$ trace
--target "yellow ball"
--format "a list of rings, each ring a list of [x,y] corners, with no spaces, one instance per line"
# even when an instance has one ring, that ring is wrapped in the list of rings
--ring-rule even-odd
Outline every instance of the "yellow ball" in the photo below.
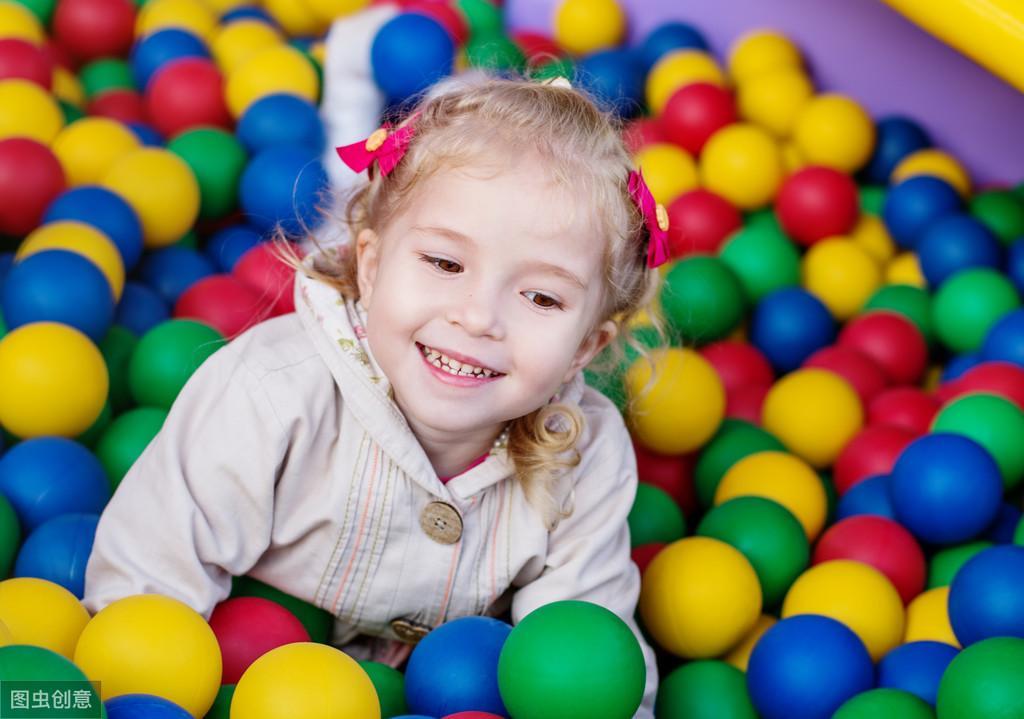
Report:
[[[317,17],[322,21],[329,23],[338,18],[355,13],[363,9],[369,4],[369,0],[304,0],[305,3],[313,13]]]
[[[83,333],[66,325],[50,322],[39,322],[18,327],[0,340],[0,425],[21,438],[52,435],[74,438],[90,427],[100,414],[107,398],[109,380],[106,366],[100,351]]]
[[[696,188],[698,184],[697,166],[691,155],[685,150],[673,144],[665,143],[651,143],[640,149],[634,157],[635,164],[641,168],[644,178],[657,202],[666,206],[683,193]]]
[[[137,213],[144,230],[144,243],[147,248],[163,247],[178,241],[193,225],[198,215],[200,200],[198,183],[192,170],[181,158],[169,151],[159,148],[144,147],[128,153],[115,162],[103,177],[101,184],[122,196]]]
[[[558,44],[570,52],[578,55],[589,54],[597,51],[616,47],[621,43],[626,29],[626,16],[616,0],[563,0],[555,12],[553,37]]]
[[[831,465],[850,439],[861,429],[863,422],[863,409],[858,395],[848,381],[833,372],[816,368],[798,369],[783,377],[774,384],[766,396],[762,408],[762,426],[773,434],[791,451],[815,467],[822,468]]]
[[[63,167],[69,186],[76,186],[99,183],[103,177],[116,162],[141,146],[137,136],[122,123],[105,117],[84,117],[65,127],[54,139],[52,149]]]
[[[870,213],[863,213],[849,236],[851,240],[865,251],[881,267],[885,267],[895,256],[897,249],[882,219]]]
[[[750,656],[757,642],[764,633],[777,623],[777,619],[770,615],[763,614],[758,619],[752,630],[727,654],[723,657],[723,661],[745,672],[748,665]]]
[[[236,719],[346,719],[381,719],[381,709],[374,685],[358,662],[336,648],[322,644],[302,642],[284,645],[267,652],[249,666],[237,683],[231,703],[231,718]]]
[[[282,44],[285,40],[278,31],[266,22],[253,19],[242,19],[225,25],[218,31],[211,44],[211,53],[222,72],[226,74],[232,73],[249,59],[265,49]]]
[[[315,70],[303,54],[290,46],[278,45],[257,53],[228,75],[225,92],[229,109],[236,118],[240,117],[253,102],[267,95],[278,93],[295,94],[316,104],[319,91],[319,81]]]
[[[64,116],[57,102],[51,94],[34,82],[22,79],[9,79],[0,81],[0,140],[15,137],[26,137],[47,145],[51,143],[64,126]]]
[[[784,171],[787,176],[801,169],[807,165],[806,161],[795,144],[790,141],[782,142],[781,149]]]
[[[669,99],[676,90],[688,84],[706,82],[723,87],[727,85],[727,78],[714,58],[706,52],[690,49],[681,49],[668,52],[655,63],[648,75],[645,87],[645,94],[651,114],[660,115]]]
[[[905,613],[901,597],[889,579],[874,567],[856,561],[842,559],[825,562],[812,567],[796,579],[787,594],[782,607],[782,618],[798,615],[815,614],[830,617],[847,626],[862,640],[872,658],[876,662],[902,642],[905,623]]]
[[[77,107],[81,108],[85,106],[86,100],[84,89],[81,83],[73,73],[60,65],[55,65],[53,73],[53,93],[55,97]]]
[[[208,42],[212,39],[217,27],[217,18],[209,6],[201,0],[150,0],[141,7],[136,18],[136,36],[141,38],[163,29],[176,28],[185,30]]]
[[[276,22],[281,26],[288,35],[295,37],[305,37],[321,35],[326,28],[327,23],[309,8],[305,0],[264,0],[263,5]]]
[[[0,5],[0,37],[22,39],[37,45],[41,45],[45,42],[46,34],[36,15],[19,2],[3,1]]]
[[[219,18],[228,12],[239,7],[252,4],[247,0],[205,0],[205,2],[215,13]]]
[[[729,53],[728,68],[735,82],[739,84],[768,73],[780,70],[802,70],[802,57],[798,48],[785,36],[780,33],[768,30],[756,30],[745,34],[735,41]]]
[[[841,237],[831,237],[815,243],[807,252],[802,261],[802,277],[804,287],[823,302],[837,320],[844,321],[857,314],[882,282],[882,272],[876,260],[862,247],[852,240]]]
[[[802,70],[798,69],[783,68],[758,75],[739,86],[737,94],[737,107],[741,117],[766,129],[778,137],[783,138],[790,136],[800,113],[808,101],[813,97],[814,89],[812,82]]]
[[[16,643],[13,634],[4,622],[0,621],[0,647]]]
[[[785,452],[765,451],[751,454],[735,463],[722,478],[715,492],[714,501],[715,507],[735,497],[750,496],[762,497],[775,501],[791,512],[800,522],[809,540],[814,541],[824,525],[827,512],[827,497],[821,480],[810,466],[799,458]]]
[[[822,94],[808,101],[798,115],[794,129],[793,136],[802,153],[811,164],[828,166],[851,174],[861,168],[871,156],[875,141],[875,127],[868,113],[854,100],[840,94]]]
[[[89,621],[89,613],[77,598],[63,586],[43,579],[27,577],[0,580],[0,620],[7,631],[5,644],[25,644],[43,647],[71,659],[80,636]]]
[[[644,625],[660,646],[684,658],[693,659],[716,657],[731,649],[749,633],[759,618],[762,605],[762,596],[757,574],[745,556],[732,546],[715,539],[703,537],[691,537],[674,542],[663,549],[651,562],[643,575],[639,606]]]
[[[949,183],[964,197],[970,197],[972,183],[968,173],[961,163],[948,153],[934,148],[926,148],[907,155],[894,168],[890,176],[890,183],[895,184],[913,176],[928,175],[942,179]]]
[[[960,648],[961,646],[951,626],[948,611],[949,585],[928,590],[914,598],[907,607],[907,616],[904,643],[920,641],[936,641]]]
[[[652,365],[643,357],[637,359],[628,369],[625,378],[630,403],[626,419],[640,442],[653,451],[669,455],[683,454],[702,446],[717,430],[725,413],[725,392],[719,376],[709,362],[693,350],[673,347],[653,351],[651,355],[656,368],[652,375]]]
[[[751,124],[738,123],[722,128],[708,140],[701,153],[700,168],[702,184],[744,210],[758,209],[772,201],[784,177],[783,158],[778,144],[775,139],[764,130]]]
[[[101,697],[104,702],[113,697],[133,693],[153,694],[174,702],[196,717],[202,717],[212,705],[220,685],[222,669],[221,651],[215,635],[203,617],[181,601],[157,594],[144,594],[125,597],[110,604],[96,614],[82,632],[74,653],[74,661],[90,680],[101,682]]]
[[[58,221],[39,227],[28,235],[19,246],[15,258],[16,262],[43,250],[60,249],[68,250],[81,255],[92,262],[104,275],[110,285],[115,302],[120,299],[125,280],[125,269],[121,255],[115,244],[103,233],[90,225],[75,221]]]
[[[926,287],[926,280],[921,269],[917,255],[912,252],[904,252],[895,256],[888,264],[885,271],[885,283],[890,284],[904,284],[922,288]]]

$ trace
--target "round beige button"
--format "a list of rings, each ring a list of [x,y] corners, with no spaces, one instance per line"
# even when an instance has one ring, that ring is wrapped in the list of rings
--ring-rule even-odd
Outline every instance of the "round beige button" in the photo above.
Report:
[[[457,510],[449,504],[441,501],[435,501],[426,505],[420,516],[420,526],[431,539],[443,544],[454,544],[460,540],[463,529],[463,522]]]
[[[431,630],[431,627],[404,619],[394,619],[390,624],[395,634],[400,641],[411,644],[416,644],[426,636]]]

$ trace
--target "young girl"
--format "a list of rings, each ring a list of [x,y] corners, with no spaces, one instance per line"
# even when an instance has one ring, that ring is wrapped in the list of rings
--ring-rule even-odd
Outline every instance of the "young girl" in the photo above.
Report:
[[[231,342],[203,364],[183,389],[160,432],[125,477],[101,519],[87,570],[85,605],[93,613],[126,594],[161,593],[183,600],[206,617],[229,593],[232,576],[247,574],[331,612],[336,618],[332,642],[357,657],[399,663],[428,631],[459,616],[511,613],[513,623],[550,601],[579,599],[607,606],[632,627],[647,659],[647,683],[637,718],[651,719],[658,679],[654,656],[633,620],[640,585],[626,522],[637,488],[636,458],[622,416],[612,402],[583,382],[581,370],[609,343],[622,344],[630,322],[656,292],[656,266],[666,258],[664,209],[656,208],[611,119],[568,85],[493,78],[423,100],[403,124],[338,151],[347,165],[370,175],[346,204],[352,243],[308,256],[296,281],[296,313],[266,321]]]

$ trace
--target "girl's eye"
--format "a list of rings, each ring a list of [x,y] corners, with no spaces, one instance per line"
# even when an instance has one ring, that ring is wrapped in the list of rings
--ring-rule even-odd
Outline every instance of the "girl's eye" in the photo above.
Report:
[[[563,305],[556,300],[546,295],[536,292],[530,291],[524,294],[533,294],[543,302],[541,303],[531,300],[537,307],[545,310],[558,309],[562,309]]]
[[[435,257],[427,255],[420,255],[421,260],[448,274],[456,274],[459,270],[450,270],[449,267],[453,266],[457,268],[461,266],[456,262],[442,258]]]
[[[462,268],[457,262],[437,257],[421,254],[420,259],[424,262],[436,268],[446,274],[457,274],[459,270],[451,270],[450,267]],[[530,301],[537,307],[545,310],[564,309],[563,304],[549,296],[533,291],[529,291],[523,294],[531,294],[536,295],[535,299]]]

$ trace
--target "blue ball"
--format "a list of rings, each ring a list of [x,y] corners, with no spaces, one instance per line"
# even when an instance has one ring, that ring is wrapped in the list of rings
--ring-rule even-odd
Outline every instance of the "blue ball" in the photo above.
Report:
[[[0,459],[0,491],[9,501],[16,513],[24,531],[28,533],[49,520],[68,513],[100,514],[111,496],[110,482],[99,460],[86,448],[73,440],[60,437],[38,437],[25,440],[8,449]]]
[[[108,719],[192,719],[191,714],[181,707],[168,700],[158,696],[139,694],[125,694],[107,700],[104,704]]]
[[[923,542],[941,545],[955,544],[975,538],[989,527],[996,518],[1002,498],[1003,484],[999,468],[992,456],[979,444],[966,436],[948,433],[934,433],[918,438],[905,448],[896,461],[890,479],[890,493],[897,520]]]
[[[170,318],[170,310],[168,304],[157,291],[145,285],[130,281],[125,284],[121,299],[116,309],[115,318],[115,324],[125,327],[134,334],[139,337],[143,336],[148,330]]]
[[[136,212],[121,196],[106,188],[95,186],[80,186],[64,192],[51,203],[43,217],[42,224],[63,220],[78,221],[89,225],[101,231],[115,244],[122,258],[126,271],[130,271],[136,266],[143,252],[143,228]]]
[[[997,237],[982,223],[969,215],[957,213],[941,217],[930,224],[921,235],[916,248],[921,269],[929,285],[935,289],[954,274],[965,269],[983,267],[999,269],[1003,260],[1003,248]]]
[[[248,221],[264,234],[279,226],[289,237],[297,237],[308,233],[320,223],[322,218],[317,208],[323,203],[328,181],[318,153],[302,146],[283,145],[269,148],[255,155],[244,170],[239,187],[240,203]]]
[[[960,651],[948,644],[934,641],[916,641],[899,646],[888,653],[878,664],[878,686],[906,691],[917,696],[932,706],[935,704],[941,678],[946,668]]]
[[[240,258],[248,251],[262,242],[262,236],[252,228],[244,225],[233,225],[217,232],[208,241],[203,251],[206,255],[221,272],[229,273]]]
[[[575,77],[578,85],[592,95],[603,109],[613,111],[621,117],[628,118],[639,114],[643,105],[645,89],[645,75],[638,56],[634,51],[626,49],[612,49],[595,53],[584,58],[577,64]]]
[[[66,588],[81,600],[84,595],[85,569],[92,549],[99,517],[95,514],[68,513],[54,518],[37,527],[25,540],[18,553],[14,568],[14,577],[33,577],[48,580]]]
[[[405,674],[405,693],[409,711],[439,717],[460,711],[477,710],[508,716],[498,688],[498,662],[500,653],[512,628],[507,623],[491,617],[471,616],[450,621],[436,628],[417,644],[410,657]]]
[[[318,153],[322,152],[325,142],[324,128],[316,107],[306,99],[290,94],[273,94],[261,98],[248,107],[240,119],[236,129],[237,138],[251,154],[278,145],[303,145]]]
[[[818,615],[799,615],[783,619],[766,631],[756,644],[750,657],[746,677],[751,700],[762,719],[830,719],[835,711],[848,699],[874,687],[874,668],[871,658],[862,642],[853,631],[834,619]]]
[[[940,377],[940,382],[947,382],[957,378],[973,367],[981,363],[983,359],[980,352],[978,353],[966,353],[952,357],[947,363]]]
[[[161,67],[171,61],[187,57],[210,58],[210,53],[202,39],[197,36],[182,29],[170,28],[155,32],[136,42],[131,49],[129,61],[135,84],[140,91],[144,91],[148,82]]]
[[[14,262],[14,252],[2,252],[0,255],[0,286],[1,288]]]
[[[641,68],[645,76],[661,57],[674,50],[689,49],[708,51],[710,47],[701,32],[691,25],[680,22],[669,22],[660,25],[646,36],[639,48]]]
[[[926,174],[909,178],[892,187],[887,194],[883,207],[883,219],[892,237],[899,246],[905,249],[915,249],[922,234],[932,222],[946,215],[959,212],[961,208],[961,197],[949,183]]]
[[[45,250],[24,258],[12,267],[3,286],[0,304],[8,330],[33,322],[48,321],[63,323],[81,331],[97,344],[105,335],[113,321],[115,304],[110,285],[106,277],[97,266],[80,254],[65,250]]]
[[[1024,294],[1024,236],[1014,241],[1009,248],[1007,266],[1007,273],[1012,282],[1019,293]]]
[[[234,21],[244,19],[253,19],[261,21],[276,28],[277,25],[270,14],[264,9],[260,7],[243,5],[227,11],[221,17],[221,24],[222,26]]]
[[[932,142],[928,134],[919,124],[908,118],[900,116],[888,116],[880,119],[876,126],[877,138],[873,153],[868,163],[862,171],[865,179],[871,183],[885,185],[889,183],[890,175],[900,161],[913,152],[930,147]]]
[[[172,245],[149,253],[143,260],[139,269],[139,277],[146,285],[155,290],[166,303],[173,306],[179,296],[193,284],[204,277],[215,274],[216,270],[208,258],[196,250],[180,246]]]
[[[797,369],[814,352],[829,344],[835,339],[837,331],[835,321],[828,309],[818,298],[802,288],[791,287],[777,290],[763,297],[754,310],[750,331],[751,342],[763,353],[777,372],[784,373]]]
[[[1019,508],[1008,502],[1003,502],[1000,507],[995,519],[985,532],[983,538],[996,544],[1014,544],[1014,536],[1018,525],[1024,514]]]
[[[389,100],[400,102],[420,93],[442,78],[451,74],[454,64],[455,46],[451,37],[441,24],[429,17],[415,13],[404,13],[396,16],[383,25],[377,33],[371,47],[371,60],[373,76],[378,86]]]
[[[129,129],[133,132],[142,144],[149,147],[164,147],[164,139],[155,128],[145,123],[139,122],[132,122],[127,125]]]
[[[1008,313],[1002,317],[991,327],[982,344],[981,355],[983,361],[1002,361],[1024,366],[1024,307]]]
[[[895,514],[889,494],[889,477],[885,475],[875,475],[862,480],[849,489],[839,500],[836,511],[837,521],[858,515],[875,515],[895,520]]]
[[[954,576],[949,592],[949,617],[954,633],[963,647],[993,637],[1024,637],[1024,547],[1013,545],[1002,545],[985,549],[968,560]]]

